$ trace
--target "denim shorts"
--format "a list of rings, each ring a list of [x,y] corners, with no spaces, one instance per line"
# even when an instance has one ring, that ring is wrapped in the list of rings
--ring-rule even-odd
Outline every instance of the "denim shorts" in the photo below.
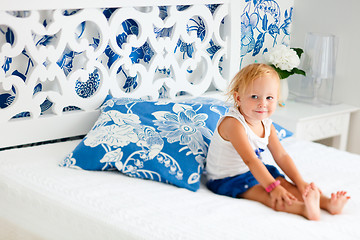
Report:
[[[209,180],[206,185],[211,191],[217,194],[233,197],[235,198],[249,189],[259,183],[255,178],[249,170],[248,172],[238,175],[232,177],[228,177],[223,179]],[[270,173],[274,178],[281,177],[285,178],[285,176],[279,172],[279,170],[274,166],[264,164]]]

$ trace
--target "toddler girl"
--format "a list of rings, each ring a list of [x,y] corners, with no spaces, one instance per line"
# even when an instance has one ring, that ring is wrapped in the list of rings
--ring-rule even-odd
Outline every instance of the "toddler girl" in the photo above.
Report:
[[[339,214],[350,197],[343,191],[334,192],[330,198],[324,196],[314,183],[307,184],[303,179],[290,156],[286,153],[279,140],[272,122],[269,118],[275,111],[278,100],[280,79],[277,73],[270,65],[254,63],[245,67],[235,76],[230,85],[229,97],[234,99],[234,105],[225,116],[220,119],[211,142],[208,153],[206,166],[208,179],[207,186],[210,190],[218,194],[239,198],[254,200],[274,209],[303,216],[310,220],[320,220],[320,208],[327,210],[330,214]],[[281,174],[275,166],[264,164],[261,160],[261,153],[268,148],[277,164],[287,176],[291,179],[292,183],[285,180],[285,176]]]

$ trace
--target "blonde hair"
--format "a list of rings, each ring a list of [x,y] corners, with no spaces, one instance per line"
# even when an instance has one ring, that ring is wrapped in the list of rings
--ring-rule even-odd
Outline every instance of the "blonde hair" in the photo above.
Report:
[[[245,93],[249,86],[251,86],[255,79],[256,79],[265,75],[269,74],[273,75],[277,77],[279,83],[280,83],[280,79],[278,74],[273,67],[270,66],[266,64],[258,63],[254,63],[249,65],[248,65],[240,70],[235,76],[230,83],[228,93],[227,91],[228,100],[232,100],[236,102],[233,98],[235,92],[238,92],[241,96]]]

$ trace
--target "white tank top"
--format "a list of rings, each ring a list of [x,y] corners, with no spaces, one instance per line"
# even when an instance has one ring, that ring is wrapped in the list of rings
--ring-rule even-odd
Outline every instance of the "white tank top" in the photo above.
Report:
[[[236,108],[232,107],[227,114],[220,119],[218,123],[213,136],[210,144],[206,161],[206,168],[207,176],[208,180],[223,179],[223,178],[235,176],[249,171],[249,169],[235,149],[232,145],[230,141],[224,140],[220,135],[218,131],[218,126],[226,116],[231,116],[238,120],[244,127],[250,144],[254,150],[257,156],[261,159],[261,152],[265,150],[268,144],[268,139],[269,139],[272,121],[268,118],[262,121],[265,129],[265,134],[264,138],[257,136],[251,129],[246,122],[242,114]]]

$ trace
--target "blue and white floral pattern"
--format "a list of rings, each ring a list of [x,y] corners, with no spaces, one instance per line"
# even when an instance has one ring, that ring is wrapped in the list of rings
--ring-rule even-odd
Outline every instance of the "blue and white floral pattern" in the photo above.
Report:
[[[92,129],[78,146],[61,162],[60,166],[79,168],[89,170],[108,170],[115,169],[129,176],[154,180],[171,184],[195,191],[200,187],[200,177],[205,165],[205,161],[210,141],[219,118],[227,112],[229,106],[202,103],[199,101],[190,103],[182,102],[159,102],[130,99],[117,99],[109,96],[102,107],[102,113]]]
[[[6,57],[6,60],[2,67],[5,74],[18,76],[20,78],[26,83],[29,74],[32,70],[34,66],[34,62],[33,61],[25,49],[24,48],[21,55],[14,58]],[[75,90],[80,97],[86,98],[91,96],[98,88],[100,80],[96,69],[89,76],[89,80],[84,83],[80,81],[77,82]],[[76,53],[76,52],[67,50],[62,57],[57,63],[63,70],[66,76],[72,71],[74,58],[82,53]],[[16,96],[16,91],[14,86],[10,92],[0,94],[0,109],[5,108],[11,105]],[[56,39],[56,35],[52,36],[44,35],[46,36],[38,36],[34,33],[33,35],[35,46],[50,46]],[[1,26],[0,31],[5,37],[4,42],[13,45],[15,40],[13,31],[8,27]],[[52,107],[53,103],[47,99],[41,104],[41,112],[43,113]],[[34,89],[34,95],[43,90],[43,83],[38,83]],[[21,112],[12,118],[29,117],[31,113],[25,112]],[[13,15],[19,17],[23,17],[27,16],[27,12],[18,11],[13,13]],[[85,27],[85,22],[79,26],[77,37],[79,38]],[[42,23],[45,28],[48,24],[46,19]],[[70,106],[66,110],[72,109],[71,110],[77,109]],[[65,10],[64,15],[70,15]],[[47,61],[42,64],[47,67]]]
[[[273,124],[275,128],[277,135],[280,141],[286,138],[293,136],[293,133],[287,129],[283,127],[278,124],[273,122]]]
[[[267,51],[267,49],[279,44],[289,45],[290,41],[290,26],[292,21],[293,1],[277,0],[245,0],[245,5],[241,17],[241,62],[240,66],[245,66],[249,63],[260,60],[262,54]]]
[[[172,109],[174,113],[164,112],[154,112],[153,114],[156,119],[154,122],[160,132],[161,136],[166,138],[169,143],[179,142],[180,145],[184,145],[192,152],[188,154],[204,153],[205,156],[207,147],[201,138],[205,137],[210,140],[212,133],[206,126],[205,122],[207,118],[207,114],[201,113],[197,114],[196,109],[195,110],[190,106],[179,104],[175,104]]]
[[[241,62],[240,67],[258,60],[267,49],[277,44],[289,45],[293,0],[242,0],[243,11],[241,15]],[[5,57],[2,68],[6,76],[15,75],[26,81],[35,64],[25,48],[18,57]],[[76,70],[85,66],[86,59],[85,53],[66,48],[61,57],[57,60],[57,64],[63,71],[66,77]],[[77,81],[74,90],[80,98],[91,98],[97,91],[101,85],[101,75],[95,67],[89,74],[89,80]],[[154,50],[147,40],[141,47],[133,47],[129,56],[132,64],[138,63],[147,66],[155,56]],[[121,23],[121,30],[116,36],[117,45],[122,49],[131,35],[139,36],[139,27],[136,21],[130,18]],[[121,79],[122,89],[126,94],[137,89],[141,80],[136,73],[131,75],[122,65],[117,68],[117,76]],[[206,24],[200,16],[193,16],[188,23],[186,29],[189,34],[193,32],[203,42],[207,32]],[[194,43],[188,43],[179,38],[173,52],[184,60],[194,57]],[[103,54],[98,60],[110,69],[121,57],[108,45]],[[58,38],[57,34],[40,36],[33,33],[35,47],[56,45]],[[12,29],[3,24],[0,28],[0,43],[9,43],[13,45],[16,37]],[[11,105],[17,94],[13,87],[12,91],[0,91],[0,108],[5,108]],[[154,27],[153,31],[157,39],[170,37],[174,31],[173,27],[165,28]],[[79,39],[84,38],[85,33],[91,31],[91,25],[84,21],[76,28],[75,37]],[[158,77],[175,78],[172,68],[158,66],[155,70]],[[216,42],[211,39],[206,50],[211,59],[221,48]],[[90,44],[94,49],[98,48],[101,42],[101,37],[94,32],[95,36],[87,37]],[[161,6],[159,10],[159,17],[165,21],[168,17],[168,6]],[[46,28],[53,20],[45,14],[40,16],[41,24]],[[117,9],[102,9],[103,14],[108,20]],[[42,112],[52,109],[53,103],[46,99],[42,108]],[[29,16],[29,12],[24,11],[12,12],[14,16],[23,18]],[[63,10],[63,16],[73,16],[78,14],[79,10]],[[219,4],[206,5],[212,15],[217,11]],[[166,83],[159,91],[159,97],[167,97]],[[177,6],[177,11],[186,11],[190,6]],[[72,106],[64,107],[63,111],[78,109]],[[17,117],[31,115],[25,112],[17,115]],[[221,57],[218,71],[222,71],[221,61],[224,61]],[[39,88],[45,89],[44,83],[39,83]],[[194,71],[189,67],[187,70],[190,74]],[[41,64],[47,67],[47,60]],[[21,67],[18,66],[21,61]]]
[[[24,48],[21,58],[16,59],[11,57],[7,57],[2,67],[7,75],[11,74],[20,76],[26,82],[29,73],[34,66],[34,63]],[[101,81],[97,68],[89,74],[89,78],[86,82],[81,81],[77,81],[74,90],[79,97],[88,98],[94,95],[99,87]],[[68,48],[66,48],[62,56],[57,62],[58,66],[63,70],[66,77],[77,68],[75,65],[84,62],[85,54],[81,52],[76,52]],[[149,43],[145,42],[141,47],[133,48],[129,57],[133,63],[148,64],[154,56],[154,52]],[[138,35],[139,27],[137,23],[132,19],[128,19],[121,23],[123,31],[116,36],[117,45],[121,48],[124,43],[126,43],[130,35]],[[136,89],[139,83],[139,79],[137,75],[131,76],[121,65],[117,71],[118,76],[125,79],[122,87],[125,92],[130,92]],[[195,31],[197,36],[203,42],[206,31],[205,25],[200,17],[194,16],[189,22],[187,29],[188,33]],[[179,39],[174,52],[180,52],[183,58],[193,58],[194,50],[193,44],[189,44]],[[114,62],[121,58],[115,53],[112,48],[108,45],[99,61],[106,61],[106,66],[110,69]],[[39,36],[33,33],[34,42],[36,46],[49,46],[57,43],[57,35],[49,36]],[[12,92],[0,92],[0,108],[4,108],[8,107],[16,96],[14,88]],[[0,26],[0,35],[2,34],[4,39],[2,42],[13,44],[15,39],[13,31],[9,28],[5,26]],[[157,38],[169,37],[172,34],[173,28],[163,28],[161,29],[154,27],[154,32]],[[82,22],[76,30],[75,35],[78,39],[82,38],[87,27],[87,22]],[[158,68],[155,70],[158,74],[173,78],[171,69],[165,68]],[[209,44],[208,52],[211,57],[221,48],[212,41]],[[159,17],[164,21],[168,16],[168,6],[159,7]],[[95,50],[101,41],[100,36],[93,36],[91,45]],[[44,28],[51,23],[52,19],[47,19],[46,13],[41,17]],[[30,14],[24,10],[11,13],[18,17],[25,17]],[[108,9],[103,10],[104,15],[108,20],[116,9]],[[78,10],[63,10],[64,16],[71,16],[78,13]],[[206,5],[212,14],[219,5]],[[18,69],[19,64],[15,62],[27,63],[25,69]],[[46,99],[46,110],[52,108],[52,103]],[[190,6],[177,6],[177,11],[183,11]],[[73,110],[78,108],[70,106],[65,107],[63,111]],[[160,97],[166,97],[166,88],[163,88]],[[31,116],[30,114],[22,113],[16,116],[19,117]],[[42,63],[46,66],[47,62]],[[190,74],[193,71],[188,70]]]
[[[80,81],[78,80],[76,81],[75,90],[78,96],[82,97],[83,98],[87,98],[92,96],[98,88],[101,81],[100,82],[100,77],[97,69],[95,69],[93,73],[89,74],[89,79],[85,82]]]

